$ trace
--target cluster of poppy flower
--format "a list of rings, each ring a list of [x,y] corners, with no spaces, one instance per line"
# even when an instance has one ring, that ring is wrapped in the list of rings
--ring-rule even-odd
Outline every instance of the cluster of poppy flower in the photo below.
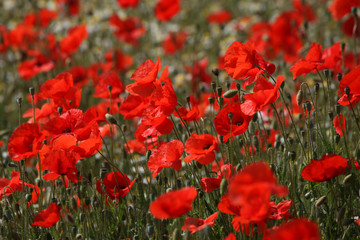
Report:
[[[210,166],[217,177],[205,176],[199,182],[199,189],[189,186],[162,194],[149,205],[150,212],[157,219],[178,218],[192,211],[192,205],[198,194],[200,187],[205,194],[220,190],[221,196],[216,208],[223,214],[233,215],[231,223],[235,231],[251,235],[256,231],[262,234],[264,239],[321,239],[319,229],[316,223],[305,218],[295,218],[290,211],[293,200],[284,200],[278,203],[271,201],[273,195],[282,198],[288,195],[288,186],[280,185],[267,162],[261,161],[250,163],[237,170],[230,158],[219,161],[217,152],[222,144],[230,144],[236,137],[246,132],[252,119],[261,112],[261,117],[274,118],[277,101],[282,94],[285,76],[272,77],[277,70],[275,64],[264,60],[263,55],[271,60],[283,52],[285,61],[293,65],[289,68],[295,78],[326,69],[344,74],[340,83],[338,104],[351,107],[360,101],[360,67],[356,67],[356,57],[351,52],[346,53],[339,42],[322,51],[322,46],[315,42],[311,46],[305,58],[300,59],[301,42],[299,28],[305,21],[313,22],[316,18],[311,8],[298,0],[292,2],[294,9],[277,17],[273,23],[264,22],[256,24],[251,28],[249,42],[234,41],[219,62],[219,69],[224,70],[231,79],[242,80],[242,84],[234,82],[230,85],[228,95],[220,90],[189,97],[187,107],[179,103],[169,74],[169,66],[163,67],[159,56],[156,61],[149,59],[140,64],[130,77],[133,82],[125,87],[117,72],[127,72],[133,63],[133,58],[119,50],[111,50],[105,54],[105,61],[87,67],[76,66],[41,84],[37,93],[31,92],[29,99],[34,107],[22,115],[30,120],[16,128],[9,138],[7,152],[13,161],[27,160],[29,166],[35,166],[39,177],[47,181],[61,180],[66,188],[82,179],[76,164],[82,159],[87,159],[102,151],[104,138],[116,135],[117,120],[112,115],[121,114],[125,120],[132,119],[136,130],[132,139],[123,144],[126,151],[148,156],[147,166],[153,178],[163,174],[163,169],[171,167],[175,171],[180,171],[185,164],[193,163]],[[19,75],[27,81],[42,72],[49,72],[59,63],[63,63],[75,53],[88,35],[85,24],[70,29],[67,36],[57,42],[54,34],[46,34],[46,41],[37,37],[57,16],[55,11],[42,9],[36,14],[30,14],[13,31],[0,26],[1,38],[0,53],[12,48],[20,49],[26,58],[18,67]],[[351,171],[353,165],[359,171],[359,162],[334,154],[328,154],[318,160],[313,159],[301,170],[301,177],[311,182],[324,182]],[[121,201],[131,190],[134,184],[141,184],[117,169],[98,178],[95,188],[108,205]],[[121,41],[136,46],[140,37],[147,33],[140,19],[133,17],[122,19],[114,13],[109,19],[109,25],[114,27],[114,36]],[[28,206],[43,200],[41,186],[20,180],[20,173],[12,170],[10,179],[0,178],[0,198],[9,196],[17,191],[24,191],[24,187],[31,189],[32,194]],[[61,206],[53,202],[35,216],[31,226],[51,227],[60,220]],[[180,10],[180,1],[159,0],[154,9],[154,15],[160,21],[170,21]],[[186,217],[182,230],[193,233],[215,225],[220,212],[214,212],[205,219]],[[198,91],[198,79],[211,90],[211,76],[206,73],[207,58],[186,69],[192,76],[193,90]],[[217,111],[214,121],[214,126],[217,136],[207,133],[190,133],[188,126],[190,122],[197,126],[197,121],[210,113],[209,109]],[[172,54],[182,49],[188,36],[187,32],[170,32],[162,44],[165,53]],[[336,21],[350,13],[352,6],[360,6],[360,1],[335,1],[328,7]],[[80,107],[82,89],[88,84],[89,78],[93,81],[94,92],[93,97],[103,99],[100,103],[82,111]],[[254,133],[260,142],[261,149],[242,149],[248,152],[266,150],[268,145],[274,146],[277,130]],[[220,11],[207,16],[208,23],[224,24],[232,18],[230,11]],[[339,136],[346,134],[346,120],[344,115],[338,113],[333,120],[334,129]],[[173,115],[189,132],[187,140],[179,138]],[[58,0],[62,4],[68,4],[70,14],[79,14],[79,1]],[[294,104],[284,111],[287,126],[290,116],[302,111]],[[136,8],[140,0],[117,0],[119,6]],[[235,239],[235,235],[231,233],[224,239]],[[216,101],[211,102],[201,101],[209,97]],[[345,20],[344,25],[351,24],[351,20]],[[240,97],[240,89],[246,93]],[[281,225],[272,228],[274,222]],[[125,90],[129,94],[123,99]],[[281,38],[286,31],[287,38]],[[296,105],[302,105],[302,98]],[[178,139],[169,139],[175,135]]]

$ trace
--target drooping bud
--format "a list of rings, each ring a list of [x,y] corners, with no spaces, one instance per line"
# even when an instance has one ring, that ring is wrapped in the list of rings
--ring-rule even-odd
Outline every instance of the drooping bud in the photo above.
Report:
[[[117,125],[117,121],[113,115],[108,113],[106,113],[105,116],[106,121],[109,123]]]

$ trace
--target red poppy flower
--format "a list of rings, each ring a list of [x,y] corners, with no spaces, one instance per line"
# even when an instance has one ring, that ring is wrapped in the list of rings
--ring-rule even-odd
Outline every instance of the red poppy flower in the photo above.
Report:
[[[230,103],[226,105],[223,109],[219,111],[214,120],[215,128],[219,135],[223,136],[223,141],[225,142],[231,137],[244,133],[247,129],[252,116],[249,116],[242,112],[241,107],[241,103],[236,102],[234,103]],[[229,117],[229,113],[232,113],[232,121]]]
[[[327,69],[333,70],[335,74],[339,72],[342,72],[342,53],[340,41],[327,48],[322,51],[322,60],[324,60],[324,62],[320,67],[319,65],[318,70]]]
[[[59,221],[60,217],[60,213],[61,207],[55,203],[50,203],[47,209],[43,210],[36,215],[33,220],[33,222],[31,225],[32,227],[36,226],[49,228]]]
[[[39,151],[42,145],[42,142],[44,138],[43,134],[41,132],[38,124],[23,123],[13,132],[9,139],[8,150],[10,158],[15,161],[19,161],[23,159],[32,157],[36,155]]]
[[[224,239],[225,240],[236,240],[236,237],[234,233],[231,233],[227,235]]]
[[[69,55],[76,52],[80,46],[83,41],[87,38],[88,34],[87,30],[85,25],[82,25],[71,28],[68,32],[68,35],[59,42],[61,52],[66,55]]]
[[[149,106],[150,102],[150,98],[149,97],[145,97],[134,95],[128,95],[122,104],[121,104],[118,112],[124,116],[124,119],[131,119],[135,117],[140,117],[148,106]]]
[[[206,165],[210,163],[215,160],[215,155],[214,151],[219,151],[217,139],[213,136],[210,134],[206,134],[198,135],[194,132],[187,140],[185,144],[185,152],[189,153],[191,154],[186,157],[185,157],[184,161],[188,162],[188,163],[194,160],[200,163],[201,164]]]
[[[53,11],[46,9],[40,9],[40,11],[36,13],[38,14],[32,13],[27,15],[24,19],[24,23],[30,26],[36,26],[47,27],[50,23],[53,20],[57,18],[57,15],[55,11]]]
[[[163,21],[168,21],[171,19],[179,12],[180,8],[180,0],[159,0],[156,5],[155,8],[155,16],[158,20]]]
[[[96,86],[95,87],[95,92],[92,96],[99,98],[106,98],[106,99],[110,98],[110,94],[112,99],[117,98],[125,89],[122,82],[120,78],[115,72],[111,71],[112,72],[105,73],[101,75],[99,80]],[[111,86],[111,95],[110,93],[109,86]]]
[[[254,115],[257,111],[261,111],[266,106],[275,102],[279,98],[280,94],[279,89],[284,80],[283,76],[279,75],[277,78],[276,85],[274,86],[268,81],[264,77],[259,77],[254,86],[253,93],[249,94],[245,94],[243,97],[248,100],[240,106],[243,113],[250,116]]]
[[[73,15],[78,15],[80,10],[80,0],[57,0],[57,3],[60,4],[65,4],[67,5],[67,9],[69,10],[70,15],[75,16]]]
[[[282,224],[277,228],[271,231],[269,231],[264,235],[263,240],[287,240],[291,239],[312,240],[318,240],[322,239],[320,234],[318,225],[316,223],[309,220],[305,218],[297,218],[299,219],[294,219]]]
[[[56,99],[62,98],[68,93],[73,86],[73,78],[71,74],[67,72],[63,73],[61,73],[56,76],[56,78],[48,80],[41,85],[40,90],[41,97],[45,98],[58,98]]]
[[[22,191],[23,189],[23,182],[20,178],[20,173],[15,171],[16,170],[12,170],[11,173],[11,179],[1,178],[0,181],[0,199],[5,196],[8,196],[12,194],[17,191]],[[32,203],[36,202],[37,198],[36,192],[37,194],[39,193],[39,189],[37,185],[34,185],[24,182],[24,185],[30,188],[34,189],[33,194],[33,199]]]
[[[336,133],[340,135],[341,136],[343,136],[343,130],[347,129],[346,128],[346,119],[344,115],[340,114],[341,115],[336,115],[333,121],[333,123]]]
[[[220,170],[217,173],[217,177],[215,178],[202,178],[200,183],[203,190],[208,193],[214,191],[214,190],[219,188],[222,180],[224,178],[228,180],[230,180],[231,179],[234,172],[235,172],[235,168],[233,168],[231,164],[225,164],[227,165],[222,165]]]
[[[114,14],[110,17],[109,22],[109,24],[117,29],[115,31],[114,33],[116,38],[117,38],[121,41],[137,46],[138,42],[138,39],[145,34],[146,30],[142,23],[140,19],[136,17],[131,17],[124,19],[125,20],[119,18],[116,14]]]
[[[311,159],[311,163],[306,166],[301,172],[301,176],[305,179],[312,182],[321,182],[326,181],[338,176],[344,172],[348,165],[348,163],[347,159],[346,159],[341,156],[333,154],[329,154],[331,155],[323,155],[321,159],[317,160]]]
[[[250,78],[243,82],[243,88],[244,88],[251,83],[257,79],[260,74],[265,73],[259,67],[266,70],[271,75],[275,70],[275,65],[267,62],[259,55],[249,41],[244,44],[240,42],[235,42],[230,45],[225,54],[225,63],[224,68],[229,76],[235,79],[243,79]]]
[[[196,199],[197,194],[196,188],[192,187],[188,187],[178,190],[174,190],[160,196],[154,201],[150,205],[150,211],[153,216],[158,219],[176,218],[181,216],[192,210],[192,202]]]
[[[269,197],[271,193],[281,197],[286,196],[288,191],[286,186],[277,185],[275,176],[268,165],[264,162],[257,162],[248,165],[243,168],[239,173],[232,178],[229,184],[229,193],[232,201],[236,204],[241,205],[245,207],[248,203],[246,201],[246,196],[251,195],[256,193],[255,189],[261,189],[265,197],[267,191],[269,191]],[[269,198],[266,200],[269,201]]]
[[[297,11],[298,13],[304,17],[303,21],[310,22],[314,21],[316,20],[316,16],[314,12],[312,7],[310,5],[304,4],[306,3],[300,0],[293,0],[293,2],[292,2],[294,7]]]
[[[222,10],[215,12],[208,15],[207,18],[208,23],[213,23],[224,24],[230,20],[231,20],[232,16],[230,11],[225,10]]]
[[[335,20],[340,20],[342,17],[351,12],[351,8],[353,7],[360,6],[360,0],[345,0],[347,1],[339,0],[334,0],[330,6],[329,5],[329,10]]]
[[[155,89],[155,85],[154,83],[156,80],[159,71],[161,67],[160,57],[159,56],[156,65],[151,59],[147,60],[140,65],[131,76],[130,79],[134,80],[136,82],[126,86],[126,90],[131,94],[137,96],[141,96],[146,97],[150,96],[154,89]],[[166,76],[167,78],[167,72],[168,74],[167,67],[163,72]]]
[[[152,173],[153,178],[155,178],[160,171],[165,167],[171,167],[177,171],[180,170],[181,166],[181,160],[179,159],[184,151],[184,147],[182,143],[178,140],[173,140],[173,141],[166,143],[162,144],[158,149],[153,150],[153,151],[150,157],[147,165]]]
[[[117,0],[117,4],[118,3],[120,7],[125,8],[131,8],[129,7],[135,8],[140,0]]]
[[[189,110],[188,111],[185,107],[181,106],[182,107],[177,108],[175,113],[174,114],[175,117],[180,118],[185,121],[191,122],[192,121],[199,119],[199,110],[198,106],[191,106],[193,107]],[[183,125],[183,121],[181,121],[182,126]]]
[[[288,220],[290,213],[287,211],[290,209],[291,205],[291,200],[287,200],[283,201],[279,202],[281,203],[275,204],[275,202],[270,202],[270,212],[268,218],[269,219],[275,220],[279,220],[284,218],[287,220]]]
[[[351,103],[352,105],[357,104],[360,100],[360,66],[359,66],[352,70],[343,77],[339,84],[339,95],[342,97],[337,102],[341,105],[347,106]],[[346,94],[344,89],[346,88],[344,87],[349,87],[350,91],[349,95]]]
[[[54,62],[49,59],[45,58],[45,56],[41,53],[33,53],[34,58],[27,60],[22,61],[18,68],[18,70],[20,77],[26,80],[30,80],[33,77],[42,72],[48,72],[54,68]]]
[[[310,48],[305,58],[306,59],[301,59],[294,64],[294,65],[290,67],[290,71],[294,72],[293,73],[293,79],[296,79],[298,76],[303,75],[303,77],[307,74],[320,68],[318,67],[324,63],[324,61],[322,58],[321,45],[317,44],[318,43],[313,43]]]
[[[88,71],[87,69],[81,66],[75,66],[68,70],[68,72],[73,76],[73,83],[76,87],[80,87],[79,88],[84,86],[87,85],[89,80]]]
[[[117,171],[106,174],[103,180],[99,179],[96,184],[96,188],[99,193],[103,193],[102,186],[105,186],[106,195],[110,197],[110,199],[120,201],[120,199],[124,197],[125,195],[129,193],[130,190],[135,182],[135,178],[132,182],[128,177],[128,176],[118,171]]]
[[[126,71],[132,66],[133,62],[133,60],[131,56],[129,55],[127,55],[121,51],[116,49],[116,50],[111,51],[111,50],[106,53],[104,57],[105,57],[107,64],[110,64],[112,69],[116,70],[117,71]]]
[[[213,222],[217,219],[218,215],[218,211],[207,218],[205,219],[194,218],[190,217],[186,217],[184,224],[181,229],[181,230],[186,231],[190,231],[192,235],[194,233],[202,230],[208,226],[213,227],[215,223]]]
[[[183,48],[188,35],[186,32],[182,31],[178,32],[169,32],[167,36],[162,44],[163,49],[166,54],[173,54]]]
[[[204,84],[206,86],[210,86],[212,79],[210,75],[209,75],[207,71],[208,67],[208,58],[203,58],[203,59],[199,61],[195,61],[192,66],[185,66],[185,68],[191,75],[192,88],[193,92],[197,92],[200,85],[200,84]]]

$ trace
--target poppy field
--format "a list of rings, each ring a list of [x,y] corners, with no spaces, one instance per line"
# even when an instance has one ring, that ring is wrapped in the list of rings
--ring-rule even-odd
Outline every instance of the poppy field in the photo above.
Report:
[[[1,0],[0,8],[0,239],[166,239],[281,240],[360,239],[360,109],[360,0],[279,0],[275,1],[255,0],[92,0]]]

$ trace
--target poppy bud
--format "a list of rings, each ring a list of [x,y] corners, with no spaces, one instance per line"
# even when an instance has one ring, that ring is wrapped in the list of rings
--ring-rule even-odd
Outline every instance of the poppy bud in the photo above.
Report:
[[[305,193],[304,197],[307,199],[309,199],[311,196],[311,192],[306,192],[308,193]]]
[[[32,201],[32,195],[30,194],[26,194],[25,197],[26,201],[28,202]]]
[[[336,134],[334,138],[335,138],[335,142],[337,145],[340,141],[340,135],[338,134]]]
[[[239,164],[236,165],[236,170],[237,172],[241,170],[242,166],[240,162]]]
[[[109,123],[117,125],[117,121],[113,115],[106,113],[105,116],[106,121]]]
[[[216,82],[212,82],[211,85],[211,86],[214,92],[216,89]]]
[[[340,104],[336,104],[335,106],[335,110],[338,116],[341,112],[341,105]]]
[[[190,96],[186,96],[186,101],[189,105],[190,103],[190,99],[191,101]]]
[[[237,90],[240,91],[241,87],[241,85],[242,84],[238,83],[236,85]]]
[[[221,96],[219,99],[219,106],[222,107],[223,106],[223,102],[224,100]]]
[[[217,93],[218,97],[221,97],[222,95],[222,87],[220,86],[216,88]]]
[[[227,187],[227,180],[224,178],[223,178],[220,185],[220,195],[224,195],[225,191],[226,193]]]
[[[231,89],[227,91],[226,91],[223,96],[225,98],[231,98],[235,96],[238,92],[239,91],[235,89]]]
[[[326,78],[330,77],[329,76],[329,69],[324,69],[323,72]]]
[[[327,199],[327,196],[325,195],[321,197],[316,201],[315,206],[318,207],[325,203]]]
[[[109,85],[107,86],[110,93],[111,93],[112,89],[112,85]]]
[[[21,107],[22,103],[22,97],[18,97],[16,100],[19,106]]]
[[[307,101],[306,104],[306,108],[309,113],[312,109],[312,105],[310,101]]]
[[[217,68],[211,70],[213,74],[217,77],[218,77],[219,73],[219,69]]]
[[[337,75],[337,80],[340,82],[342,79],[342,74],[339,72]]]
[[[233,114],[230,112],[229,111],[228,116],[229,118],[232,123]]]
[[[253,140],[252,138],[253,142],[252,140],[254,146],[258,152],[259,148],[259,141],[256,135],[253,135]]]
[[[315,91],[315,93],[318,93],[319,89],[319,83],[315,83],[314,87]]]
[[[304,95],[303,97],[303,91],[300,89],[297,94],[296,101],[297,101],[297,105],[300,107],[303,100]]]
[[[231,86],[230,82],[227,82],[226,85],[227,89],[229,90]]]
[[[147,150],[146,154],[146,158],[148,161],[151,155],[151,150]]]
[[[208,100],[210,105],[211,103],[211,105],[214,104],[214,98],[213,97],[209,97]]]
[[[76,237],[75,237],[77,240],[81,240],[83,238],[81,233],[76,234]]]
[[[296,152],[295,151],[292,151],[288,152],[288,155],[292,161],[294,161],[296,157]]]
[[[154,226],[152,225],[148,225],[146,229],[147,229],[147,234],[150,239],[153,235],[154,233]]]
[[[32,96],[33,97],[35,93],[35,91],[34,87],[30,87],[29,90],[29,92]]]
[[[357,7],[353,7],[352,6],[351,11],[355,18],[356,16],[357,18]]]
[[[106,107],[106,113],[109,113],[110,111],[110,107]]]
[[[18,167],[16,166],[18,165],[13,162],[9,162],[8,165],[8,167],[12,167],[13,168]]]
[[[60,105],[57,109],[57,110],[60,116],[62,114],[63,110],[63,109]]]
[[[349,96],[350,92],[350,87],[346,86],[344,89],[345,94],[348,96]]]
[[[341,43],[341,51],[344,52],[346,45],[346,43],[342,42]]]

